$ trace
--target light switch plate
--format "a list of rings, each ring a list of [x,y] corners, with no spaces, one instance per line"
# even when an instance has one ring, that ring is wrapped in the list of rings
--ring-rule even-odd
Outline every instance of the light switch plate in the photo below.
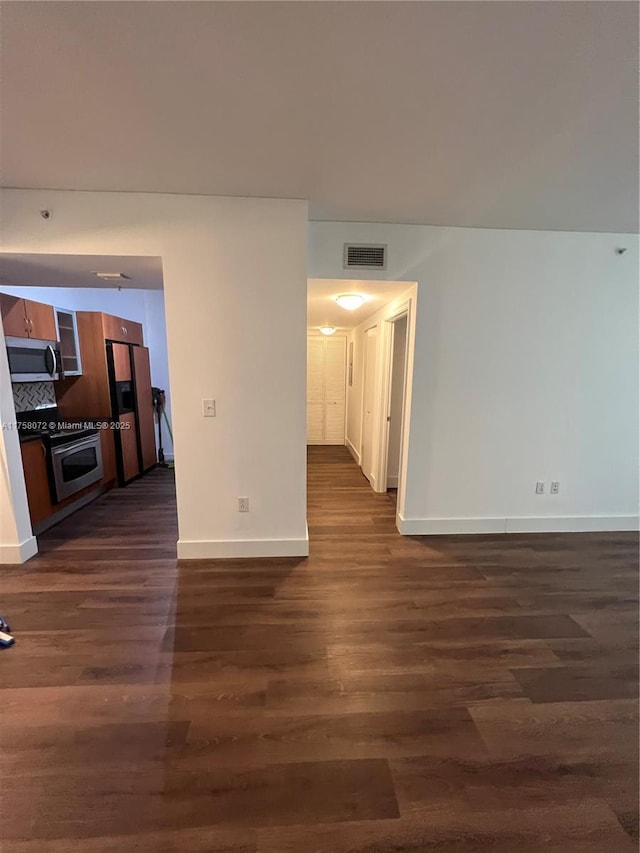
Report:
[[[202,399],[202,413],[204,417],[216,417],[216,403],[215,399]]]

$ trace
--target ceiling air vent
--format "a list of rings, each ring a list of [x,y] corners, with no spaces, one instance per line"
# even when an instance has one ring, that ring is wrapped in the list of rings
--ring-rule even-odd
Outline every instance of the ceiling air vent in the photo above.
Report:
[[[387,245],[358,244],[344,244],[344,269],[371,269],[386,270],[386,265]]]

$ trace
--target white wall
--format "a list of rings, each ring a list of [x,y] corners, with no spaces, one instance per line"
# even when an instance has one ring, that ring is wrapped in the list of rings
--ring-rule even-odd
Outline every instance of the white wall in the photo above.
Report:
[[[7,190],[2,192],[1,251],[107,255],[122,254],[162,256],[176,468],[179,533],[178,554],[184,558],[307,554],[305,418],[306,280],[307,206],[305,202],[151,194]],[[217,418],[203,418],[200,408],[203,396],[217,399]],[[237,513],[237,496],[249,496],[251,509],[247,514]],[[45,222],[37,212],[50,207],[53,217]]]
[[[368,277],[418,281],[415,355],[406,491],[401,530],[408,533],[540,530],[627,529],[638,524],[638,238],[630,235],[513,231],[317,222],[310,224],[309,276],[340,279],[344,241],[388,244],[388,270]],[[535,496],[535,481],[560,480],[560,494]],[[357,428],[357,415],[350,408],[349,435]],[[621,257],[614,253],[617,246],[629,248]]]
[[[24,287],[0,285],[0,292],[15,294],[37,301],[76,311],[100,311],[141,323],[144,328],[144,341],[150,352],[152,385],[166,389],[166,413],[171,422],[171,398],[169,384],[164,301],[164,292],[156,290],[100,288]],[[173,459],[173,443],[163,422],[163,445],[166,459]]]

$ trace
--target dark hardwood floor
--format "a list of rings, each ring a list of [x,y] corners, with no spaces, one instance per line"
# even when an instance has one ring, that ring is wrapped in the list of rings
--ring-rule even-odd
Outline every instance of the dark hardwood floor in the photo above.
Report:
[[[1,568],[0,612],[9,617],[17,645],[0,653],[2,777],[0,847],[8,853],[102,853],[471,853],[601,853],[637,851],[638,537],[627,534],[549,535],[405,539],[395,532],[393,497],[374,495],[344,448],[311,448],[309,456],[309,518],[312,556],[307,560],[231,561],[176,565],[174,491],[171,472],[158,470],[124,490],[117,490],[40,537],[41,554],[24,566]]]

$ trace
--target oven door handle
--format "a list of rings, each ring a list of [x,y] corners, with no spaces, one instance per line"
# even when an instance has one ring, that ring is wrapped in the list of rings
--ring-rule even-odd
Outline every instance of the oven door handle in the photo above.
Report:
[[[53,456],[58,456],[65,455],[70,452],[75,452],[91,446],[95,447],[99,447],[99,438],[97,435],[96,437],[88,438],[78,442],[54,447],[51,448]]]

